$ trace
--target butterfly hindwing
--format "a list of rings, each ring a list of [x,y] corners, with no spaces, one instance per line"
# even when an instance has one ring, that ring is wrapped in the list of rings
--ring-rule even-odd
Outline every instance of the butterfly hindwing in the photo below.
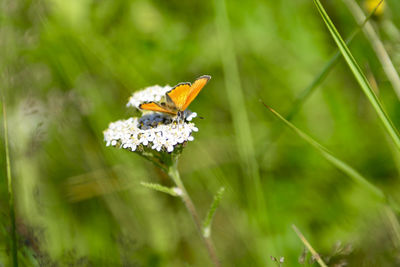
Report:
[[[148,102],[146,103],[140,104],[139,107],[140,109],[152,111],[167,113],[172,115],[176,115],[178,113],[172,110],[167,107],[164,107],[159,104],[158,104],[154,102]]]
[[[185,110],[196,97],[202,89],[207,83],[211,78],[211,76],[205,75],[204,75],[196,79],[196,80],[191,86],[189,94],[187,98],[186,99],[185,103],[182,108],[182,110]]]
[[[172,89],[168,92],[166,93],[167,97],[167,100],[172,101],[175,106],[177,110],[184,110],[183,108],[185,104],[190,93],[191,88],[191,84],[188,82],[184,83],[181,83],[177,85]]]

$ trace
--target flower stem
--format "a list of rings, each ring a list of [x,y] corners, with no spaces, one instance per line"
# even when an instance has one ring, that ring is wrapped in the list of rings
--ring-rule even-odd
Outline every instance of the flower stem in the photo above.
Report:
[[[201,222],[195,207],[181,180],[179,172],[177,167],[178,159],[175,159],[168,169],[168,174],[173,181],[180,190],[181,188],[182,194],[180,195],[187,209],[191,215],[198,231],[203,240],[206,247],[209,255],[214,265],[218,267],[221,266],[214,247],[212,240],[210,236],[207,237],[202,234]]]

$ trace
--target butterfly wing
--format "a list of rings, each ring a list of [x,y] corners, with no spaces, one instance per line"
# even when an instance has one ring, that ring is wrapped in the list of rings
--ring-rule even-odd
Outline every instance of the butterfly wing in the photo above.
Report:
[[[141,104],[139,106],[140,109],[152,111],[167,113],[172,115],[176,115],[177,113],[170,109],[166,107],[161,106],[161,105],[154,102],[149,102]]]
[[[189,94],[181,110],[185,110],[190,104],[197,96],[202,89],[207,83],[211,78],[211,76],[205,75],[204,75],[200,77],[191,85]]]
[[[177,85],[172,89],[168,92],[166,93],[167,97],[167,101],[172,101],[175,106],[177,110],[181,111],[185,110],[183,108],[186,102],[191,90],[191,84],[187,82],[185,83],[181,83]]]
[[[178,84],[168,92],[166,94],[167,105],[160,104],[153,102],[144,103],[139,106],[140,109],[153,111],[166,113],[176,115],[178,111],[184,111],[196,97],[205,85],[212,77],[205,75],[198,78],[192,85],[187,82]]]

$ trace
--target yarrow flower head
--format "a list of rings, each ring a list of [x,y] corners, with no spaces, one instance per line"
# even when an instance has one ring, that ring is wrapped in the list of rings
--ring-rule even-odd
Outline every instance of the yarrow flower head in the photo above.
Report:
[[[111,123],[110,124],[108,129],[104,131],[104,136],[107,146],[115,146],[134,151],[141,151],[145,147],[160,151],[172,152],[175,146],[182,144],[188,141],[193,141],[194,139],[191,132],[197,132],[198,128],[193,124],[185,121],[180,123],[172,120],[170,116],[162,114],[153,113],[144,115],[141,118],[133,117],[126,120],[121,120]],[[196,113],[191,113],[190,118],[196,117]]]
[[[146,157],[150,157],[160,158],[160,154],[171,153],[179,154],[188,141],[194,141],[193,133],[199,130],[191,120],[197,116],[197,114],[186,109],[180,118],[163,113],[148,111],[144,111],[141,117],[134,117],[124,120],[120,120],[110,123],[108,128],[104,132],[104,138],[106,145],[126,149],[130,151],[139,153]],[[157,102],[161,101],[165,95],[172,88],[168,85],[163,87],[156,85],[134,93],[130,98],[127,106],[136,108],[141,111],[138,106],[144,102],[148,102],[152,101]]]

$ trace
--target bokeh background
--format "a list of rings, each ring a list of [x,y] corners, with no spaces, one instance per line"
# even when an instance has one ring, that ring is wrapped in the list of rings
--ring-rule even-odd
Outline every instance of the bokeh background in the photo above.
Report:
[[[223,186],[226,190],[212,226],[212,237],[223,266],[277,266],[271,257],[284,257],[283,266],[317,266],[304,251],[304,245],[290,226],[294,223],[330,266],[346,263],[350,266],[400,266],[397,212],[388,209],[362,188],[333,166],[297,135],[286,128],[260,103],[259,98],[285,116],[292,111],[297,99],[318,76],[337,49],[314,5],[310,0],[250,1],[181,1],[25,0],[1,1],[0,40],[1,90],[5,96],[10,144],[10,158],[14,192],[19,266],[210,266],[211,262],[189,215],[179,199],[141,187],[141,181],[173,185],[167,176],[135,153],[105,146],[102,133],[110,122],[136,115],[136,111],[126,106],[129,96],[135,91],[150,85],[173,85],[208,73],[213,78],[189,108],[205,118],[196,122],[199,131],[183,152],[179,165],[182,178],[201,216],[205,215],[215,193]],[[292,122],[332,151],[390,196],[393,203],[399,203],[400,156],[344,61],[341,57],[323,82],[308,96],[293,118]],[[359,33],[349,47],[379,95],[395,125],[400,126],[400,105],[376,55],[363,33]],[[371,20],[396,67],[400,66],[400,1],[384,0],[384,7]],[[4,134],[2,130],[0,148],[0,266],[11,266],[11,226],[9,214]],[[348,36],[357,26],[354,17],[343,1],[322,1],[342,36]],[[367,14],[366,1],[358,1]]]

